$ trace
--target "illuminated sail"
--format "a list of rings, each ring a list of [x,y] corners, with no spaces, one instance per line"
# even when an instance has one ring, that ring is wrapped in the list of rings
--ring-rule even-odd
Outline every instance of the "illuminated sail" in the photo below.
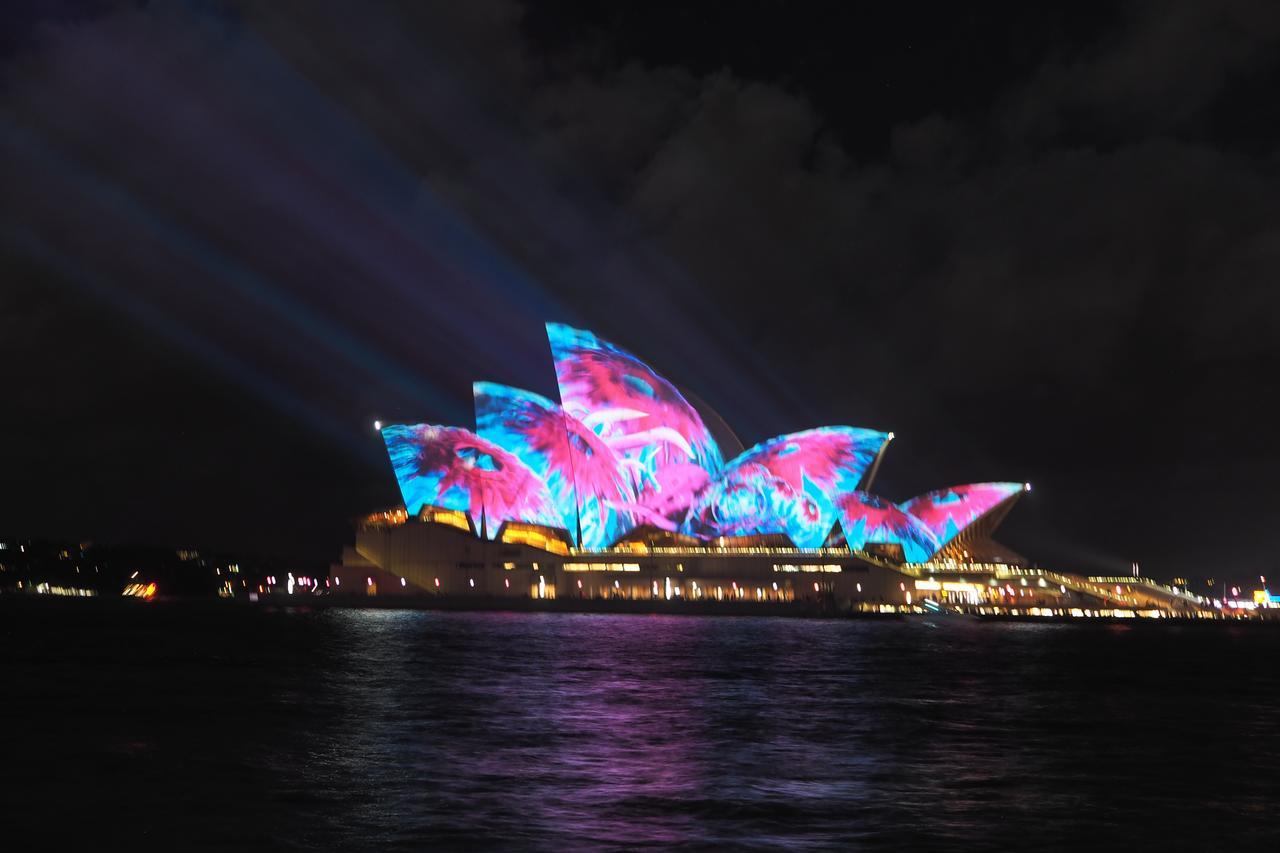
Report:
[[[426,505],[467,512],[477,531],[483,530],[493,539],[503,521],[518,521],[560,528],[562,523],[544,483],[520,459],[492,442],[462,428],[418,424],[385,426],[381,431],[408,512],[414,516]]]
[[[625,508],[636,501],[629,479],[622,470],[621,457],[578,420],[566,415],[558,405],[539,394],[493,383],[473,384],[478,434],[516,456],[545,483],[563,526],[580,547],[601,548],[613,544],[634,525]]]
[[[850,427],[823,427],[776,437],[750,448],[730,462],[721,474],[699,493],[684,523],[684,532],[705,537],[784,533],[800,548],[821,548],[837,519],[835,500],[838,495],[855,490],[889,437],[886,433]]]
[[[862,491],[852,491],[839,496],[837,503],[840,522],[847,546],[855,550],[865,550],[867,544],[901,545],[906,562],[924,562],[937,551],[939,544],[929,528],[921,521],[885,498]]]
[[[724,465],[719,448],[700,416],[674,386],[630,353],[586,331],[550,322],[547,327],[563,409],[622,457],[624,469],[634,489],[640,514],[672,519],[684,514],[694,494]]]
[[[970,530],[956,547],[984,537],[1024,486],[1016,483],[983,483],[938,490],[897,505],[861,490],[872,477],[891,434],[845,426],[815,428],[766,440],[738,454],[727,464],[698,410],[675,387],[632,354],[588,331],[547,323],[561,404],[534,393],[494,383],[474,384],[477,433],[447,426],[389,425],[382,432],[408,512],[417,515],[425,505],[463,512],[492,539],[506,521],[567,529],[576,547],[593,550],[611,547],[639,528],[667,531],[674,540],[785,534],[800,549],[819,549],[826,544],[838,520],[849,548],[860,550],[875,545],[900,545],[906,561],[925,561]]]
[[[1020,494],[1026,487],[1021,483],[996,482],[964,485],[932,491],[902,503],[898,506],[922,521],[938,541],[938,547],[943,547],[981,517],[1005,501]]]

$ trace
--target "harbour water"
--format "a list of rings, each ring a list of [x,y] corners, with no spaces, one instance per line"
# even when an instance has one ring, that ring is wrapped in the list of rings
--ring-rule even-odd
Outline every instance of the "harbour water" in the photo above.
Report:
[[[1280,843],[1280,629],[1251,624],[1027,624],[916,617],[899,621],[281,608],[160,603],[130,607],[80,602],[0,603],[5,838],[39,838],[52,847],[208,849],[629,849],[634,847],[1009,850],[1131,847],[1141,849],[1275,849]]]

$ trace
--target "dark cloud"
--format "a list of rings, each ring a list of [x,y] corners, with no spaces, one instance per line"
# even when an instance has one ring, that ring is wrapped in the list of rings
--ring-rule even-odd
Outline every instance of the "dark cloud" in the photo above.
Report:
[[[3,103],[6,249],[27,285],[4,298],[7,352],[31,354],[43,334],[64,351],[53,367],[4,368],[26,418],[56,425],[23,441],[68,444],[63,421],[82,416],[117,443],[72,452],[97,489],[128,488],[123,469],[96,466],[97,452],[144,467],[150,447],[176,454],[170,433],[137,423],[145,403],[46,403],[44,388],[73,372],[60,359],[91,361],[88,383],[112,400],[136,363],[180,361],[149,380],[219,399],[225,439],[206,447],[224,463],[200,474],[203,527],[168,516],[163,529],[282,548],[332,549],[343,518],[393,494],[366,425],[372,415],[466,421],[471,377],[551,389],[541,320],[584,322],[633,347],[722,412],[747,442],[820,422],[852,422],[899,433],[879,484],[897,497],[955,480],[1029,478],[1039,487],[1007,524],[1020,551],[1091,570],[1143,559],[1159,574],[1192,573],[1212,560],[1247,566],[1266,557],[1260,532],[1277,508],[1268,484],[1280,471],[1261,411],[1279,357],[1275,277],[1280,268],[1277,108],[1265,91],[1277,72],[1279,17],[1271,3],[1131,3],[1109,13],[1015,7],[991,22],[952,8],[925,29],[911,4],[868,20],[837,5],[801,11],[754,3],[732,13],[490,1],[354,9],[344,4],[233,4],[196,13],[166,4],[35,20],[6,64]],[[119,517],[63,504],[15,454],[29,500],[11,518],[63,513],[61,528],[112,531]],[[264,520],[305,501],[314,515],[286,531]],[[275,472],[271,487],[228,501],[263,466]],[[167,416],[193,430],[203,417],[195,406]],[[267,432],[247,438],[264,405]]]
[[[1229,86],[1248,75],[1263,74],[1276,68],[1280,34],[1280,7],[1247,0],[1208,4],[1187,0],[1175,2],[1138,2],[1127,4],[1118,28],[1076,55],[1054,57],[1043,65],[1028,86],[1015,93],[1009,126],[1018,135],[1074,138],[1082,128],[1109,141],[1147,137],[1155,133],[1183,132],[1212,133],[1204,124],[1210,108]]]

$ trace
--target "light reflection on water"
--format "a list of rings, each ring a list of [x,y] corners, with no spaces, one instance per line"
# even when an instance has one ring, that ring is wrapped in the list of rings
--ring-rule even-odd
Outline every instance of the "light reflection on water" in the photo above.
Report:
[[[1246,845],[1266,839],[1280,753],[1275,661],[1280,632],[1266,629],[1154,626],[1121,631],[1100,626],[525,614],[458,614],[400,611],[195,611],[171,615],[155,610],[66,623],[56,635],[46,618],[25,627],[50,633],[41,656],[4,655],[5,682],[18,685],[4,722],[23,714],[37,730],[66,717],[37,713],[51,702],[73,700],[98,719],[80,729],[79,746],[22,747],[16,765],[40,766],[26,795],[43,798],[72,774],[106,814],[147,802],[152,838],[186,837],[188,845],[415,848],[428,844],[556,849],[674,845],[988,849],[1075,848],[1088,838],[1113,843],[1217,846],[1225,825]]]

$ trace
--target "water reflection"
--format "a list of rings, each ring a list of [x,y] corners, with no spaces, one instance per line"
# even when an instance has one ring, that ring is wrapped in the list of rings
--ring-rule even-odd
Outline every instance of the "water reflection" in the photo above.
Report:
[[[0,650],[11,730],[20,722],[27,737],[12,741],[9,765],[26,780],[13,811],[53,826],[68,789],[95,794],[80,801],[94,819],[66,827],[87,844],[143,815],[151,837],[191,847],[287,849],[466,847],[566,849],[644,846],[977,849],[1076,848],[1082,843],[1216,847],[1227,835],[1236,847],[1267,843],[1280,757],[1280,723],[1274,711],[1280,632],[1202,627],[985,624],[947,620],[880,623],[775,619],[348,611],[221,611],[119,613],[94,623],[40,617],[10,623],[35,651]]]
[[[435,837],[549,846],[665,844],[691,840],[713,846],[746,838],[769,844],[897,846],[945,841],[958,848],[999,847],[1021,828],[1051,846],[1081,824],[1083,808],[1106,812],[1115,755],[1153,754],[1133,726],[1133,695],[1106,657],[1088,660],[1122,635],[1067,626],[837,622],[660,617],[350,612],[330,615],[343,640],[332,674],[344,708],[332,741],[353,783],[377,788],[380,814],[361,830],[393,844]]]

